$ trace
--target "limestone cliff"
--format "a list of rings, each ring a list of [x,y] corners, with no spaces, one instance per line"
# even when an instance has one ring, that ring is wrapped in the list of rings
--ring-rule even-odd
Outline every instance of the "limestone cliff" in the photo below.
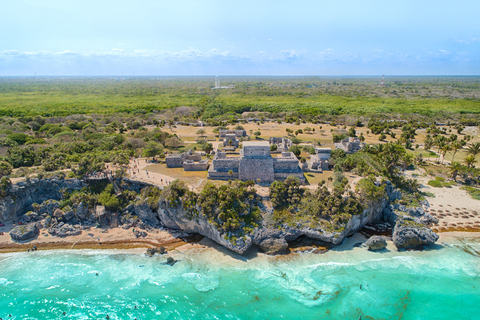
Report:
[[[0,221],[11,219],[15,219],[27,212],[32,210],[32,204],[37,203],[52,199],[57,200],[61,200],[61,189],[80,189],[85,185],[83,181],[76,179],[67,179],[63,180],[57,179],[31,179],[28,181],[15,184],[10,188],[8,196],[0,200]]]
[[[227,234],[219,232],[218,229],[203,216],[191,219],[187,217],[181,204],[172,208],[168,202],[164,200],[159,201],[158,216],[160,220],[167,228],[178,229],[192,233],[198,233],[237,253],[243,254],[252,246],[252,240],[250,236],[245,236],[245,238],[240,238],[233,242],[226,238]]]

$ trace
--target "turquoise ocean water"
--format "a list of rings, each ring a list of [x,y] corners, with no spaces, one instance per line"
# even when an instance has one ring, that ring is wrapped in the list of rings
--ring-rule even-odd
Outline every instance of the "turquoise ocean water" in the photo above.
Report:
[[[435,249],[421,252],[397,252],[393,248],[383,253],[369,252],[363,248],[345,249],[340,248],[318,255],[305,253],[280,257],[270,257],[259,254],[249,260],[213,249],[177,253],[175,257],[179,262],[173,266],[164,265],[165,257],[150,257],[113,250],[109,251],[79,250],[73,251],[60,250],[29,253],[0,254],[0,316],[4,319],[105,319],[107,315],[112,319],[360,319],[480,319],[480,257],[475,252],[480,252],[480,243],[465,239],[464,243],[448,246],[438,245]]]

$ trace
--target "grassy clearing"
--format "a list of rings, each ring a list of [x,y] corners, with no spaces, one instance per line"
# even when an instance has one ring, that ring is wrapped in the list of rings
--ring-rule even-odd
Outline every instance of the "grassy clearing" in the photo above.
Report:
[[[158,164],[153,164],[144,168],[150,172],[166,175],[174,179],[178,179],[183,181],[189,185],[193,186],[195,189],[200,190],[206,185],[207,181],[212,181],[215,185],[219,186],[227,183],[226,181],[210,180],[207,179],[207,171],[186,171],[181,168],[167,168],[165,164],[162,163]]]
[[[304,175],[306,180],[306,184],[309,185],[317,186],[318,184],[321,180],[325,180],[328,183],[330,187],[331,183],[332,182],[328,182],[328,177],[330,177],[333,175],[333,171],[324,171],[323,173],[319,173],[305,172]]]

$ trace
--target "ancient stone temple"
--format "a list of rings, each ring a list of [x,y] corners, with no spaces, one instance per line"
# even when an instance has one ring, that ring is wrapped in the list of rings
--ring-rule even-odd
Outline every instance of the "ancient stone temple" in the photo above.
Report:
[[[328,159],[330,158],[331,154],[331,149],[329,148],[322,148],[316,147],[315,150],[315,154],[310,156],[310,161],[304,164],[304,166],[303,170],[306,172],[321,172],[324,170],[328,170],[329,168],[329,164]]]
[[[202,160],[201,155],[197,153],[193,153],[192,150],[188,150],[188,151],[181,154],[177,153],[169,154],[166,158],[166,164],[168,168],[174,168],[183,167],[185,171],[206,171],[208,167],[208,159]]]
[[[363,146],[359,138],[353,137],[349,137],[339,142],[334,144],[336,149],[341,149],[345,151],[347,153],[353,153],[359,151]]]
[[[243,146],[239,157],[229,157],[226,153],[220,152],[216,153],[208,172],[208,179],[228,180],[229,179],[252,180],[257,182],[259,178],[262,183],[270,183],[276,180],[284,180],[289,176],[293,176],[297,177],[303,182],[305,180],[297,158],[290,152],[283,152],[280,157],[273,158],[270,153],[270,144],[266,141],[252,141],[248,142],[243,142]]]

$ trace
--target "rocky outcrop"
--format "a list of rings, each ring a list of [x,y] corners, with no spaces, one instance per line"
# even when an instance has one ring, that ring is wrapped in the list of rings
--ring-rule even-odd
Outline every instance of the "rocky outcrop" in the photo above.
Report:
[[[425,211],[422,207],[407,207],[403,205],[395,204],[390,204],[383,209],[384,216],[394,227],[392,235],[392,239],[396,247],[400,249],[412,248],[421,246],[434,244],[438,239],[438,235],[429,228],[427,227],[438,222],[438,218],[434,217],[427,213]],[[423,206],[428,207],[429,205],[427,200],[421,202]]]
[[[236,239],[229,239],[228,234],[222,233],[204,217],[200,217],[191,219],[186,216],[182,206],[180,205],[172,208],[167,201],[162,200],[159,202],[158,217],[167,228],[178,229],[191,233],[198,233],[211,239],[221,245],[231,250],[240,254],[244,254],[252,245],[252,240],[250,236],[247,236]]]
[[[384,237],[380,236],[373,236],[369,238],[365,243],[369,250],[373,251],[377,251],[385,249],[387,245],[387,243]]]
[[[141,201],[137,203],[136,203],[134,207],[135,214],[143,221],[148,223],[152,225],[158,225],[159,221],[157,217],[151,209],[149,205],[146,201]]]
[[[75,227],[65,224],[62,221],[57,227],[48,229],[48,233],[53,236],[63,237],[81,235],[82,231],[75,228]]]
[[[12,185],[9,191],[8,196],[0,200],[0,221],[12,219],[16,219],[28,211],[35,211],[41,213],[32,208],[32,204],[37,203],[52,199],[57,200],[61,200],[61,190],[65,189],[70,190],[79,190],[85,185],[81,180],[75,179],[30,179],[30,180]]]
[[[15,241],[19,241],[23,242],[32,240],[36,238],[39,234],[39,229],[36,224],[37,223],[29,223],[31,224],[23,225],[19,225],[13,228],[10,232],[11,239]]]
[[[414,248],[426,245],[432,245],[438,240],[439,236],[429,228],[410,217],[403,216],[398,218],[395,225],[392,236],[392,239],[396,247],[402,249]]]
[[[198,233],[237,253],[243,254],[253,245],[259,246],[260,251],[272,254],[287,252],[289,242],[303,236],[339,245],[347,237],[358,231],[367,224],[375,224],[379,222],[388,222],[395,226],[394,233],[394,244],[401,248],[433,243],[438,239],[437,235],[428,229],[428,225],[437,222],[436,218],[428,214],[421,208],[407,208],[403,206],[391,203],[401,198],[401,193],[388,180],[385,184],[386,197],[378,201],[368,204],[366,209],[360,214],[352,216],[343,228],[336,230],[330,229],[312,228],[310,224],[290,226],[285,224],[278,229],[263,225],[257,228],[253,234],[239,235],[220,231],[205,217],[201,216],[194,218],[187,217],[181,204],[172,208],[164,199],[159,202],[158,212],[154,212],[145,201],[138,201],[123,210],[125,216],[119,217],[115,214],[106,212],[99,217],[93,214],[87,203],[81,202],[77,205],[62,208],[64,214],[61,220],[68,222],[72,225],[80,221],[87,223],[102,221],[101,225],[117,226],[119,220],[127,229],[136,226],[135,230],[144,226],[159,226],[161,223],[168,228],[176,229],[191,233]],[[55,223],[52,217],[55,210],[60,209],[59,199],[63,190],[78,190],[85,186],[85,182],[75,179],[64,180],[56,179],[39,180],[32,180],[12,186],[8,196],[0,201],[0,221],[12,218],[16,219],[20,217],[25,221],[32,222],[45,217],[44,226],[49,227]],[[152,186],[150,184],[127,179],[117,182],[122,188],[139,192],[142,188]],[[78,230],[74,228],[65,226],[63,230],[57,226],[51,234],[62,236],[77,234]],[[268,212],[267,208],[261,206],[262,212]],[[428,202],[424,202],[422,206],[428,206]],[[381,244],[376,242],[371,248]]]
[[[37,221],[40,217],[41,216],[37,213],[32,211],[30,211],[20,217],[20,220],[26,222],[32,222]]]
[[[88,204],[83,201],[79,203],[76,210],[76,215],[79,220],[84,220],[88,219],[89,215]]]

